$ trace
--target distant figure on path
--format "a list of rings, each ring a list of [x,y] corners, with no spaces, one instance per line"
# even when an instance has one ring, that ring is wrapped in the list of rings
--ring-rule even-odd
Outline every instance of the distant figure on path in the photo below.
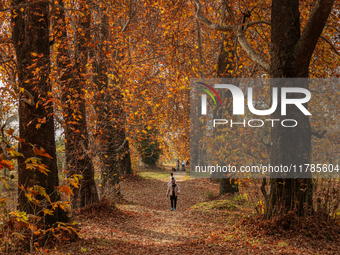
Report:
[[[182,162],[182,171],[185,171],[185,167],[186,161],[184,159]]]
[[[179,171],[180,163],[179,158],[177,161],[177,171]]]
[[[177,197],[180,192],[180,188],[179,187],[176,183],[175,179],[172,180],[172,185],[168,186],[166,195],[168,196],[170,195],[171,206],[171,210],[176,210],[177,201]]]

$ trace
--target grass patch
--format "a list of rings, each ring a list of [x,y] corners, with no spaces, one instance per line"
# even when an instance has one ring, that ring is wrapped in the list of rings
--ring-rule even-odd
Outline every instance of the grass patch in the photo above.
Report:
[[[215,201],[201,203],[197,204],[192,207],[193,209],[202,210],[209,210],[213,209],[226,210],[239,210],[239,208],[228,201],[224,200],[213,200]]]
[[[213,198],[214,196],[212,192],[207,192],[207,197],[209,198]]]
[[[154,179],[162,181],[170,181],[170,174],[166,172],[140,172],[138,175],[143,178],[146,179]]]
[[[278,243],[278,246],[283,246],[284,247],[289,245],[284,241],[282,241]]]
[[[170,181],[170,174],[171,172],[159,169],[156,171],[153,170],[155,169],[144,169],[138,173],[138,176],[144,179],[153,179],[168,182]],[[192,179],[189,173],[180,171],[179,172],[175,171],[177,172],[173,172],[174,176],[178,182],[178,178],[179,179],[182,181],[184,181]],[[181,174],[185,173],[184,174],[184,175]]]
[[[254,239],[249,241],[248,243],[252,245],[258,245],[263,243],[264,241],[265,240],[261,239],[254,238]]]
[[[231,242],[235,240],[236,238],[236,236],[232,234],[228,235],[227,235],[225,239],[225,242]]]

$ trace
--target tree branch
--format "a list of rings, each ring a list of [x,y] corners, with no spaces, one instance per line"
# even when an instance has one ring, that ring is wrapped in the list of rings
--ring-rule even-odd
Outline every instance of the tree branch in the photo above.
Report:
[[[220,31],[234,32],[236,35],[241,46],[246,52],[251,60],[261,67],[262,68],[267,72],[269,73],[270,68],[270,64],[269,64],[259,56],[248,42],[245,36],[245,31],[248,26],[252,26],[258,24],[270,24],[270,22],[264,20],[252,22],[247,25],[243,30],[242,25],[220,25],[212,23],[212,22],[202,15],[202,7],[199,1],[200,0],[194,0],[195,3],[197,7],[196,18],[198,20],[207,26],[211,29],[215,30]]]
[[[320,38],[327,42],[338,56],[340,56],[340,53],[339,52],[329,39],[328,39],[325,37],[321,35]]]
[[[335,27],[332,25],[326,24],[327,27],[330,27],[337,31],[339,33],[340,33],[340,29]]]
[[[318,0],[303,30],[301,37],[297,43],[295,51],[296,53],[296,58],[298,62],[305,61],[309,61],[312,54],[313,53],[318,40],[326,24],[326,22],[332,9],[335,0]],[[307,63],[302,63],[305,64]]]
[[[121,146],[114,151],[119,152],[124,146],[127,141],[126,136],[123,142],[123,143],[120,145]]]
[[[259,24],[266,24],[270,26],[271,26],[271,22],[266,20],[261,20],[257,21],[251,22],[246,25],[246,28],[249,27]]]
[[[324,137],[323,136],[328,132],[325,130],[321,132],[317,132],[313,131],[312,130],[311,135],[316,137],[320,139]]]
[[[0,60],[0,64],[4,64],[10,62],[14,62],[16,64],[14,60],[12,59],[6,59],[1,61]]]
[[[125,24],[122,29],[122,32],[125,32],[126,31],[128,26],[131,22],[134,17],[134,16],[136,12],[136,10],[132,10],[134,11],[130,10],[132,9],[132,2],[130,2],[130,5],[129,18]]]
[[[268,63],[259,56],[249,44],[245,36],[245,32],[240,26],[237,32],[237,37],[239,42],[242,47],[246,52],[252,61],[259,65],[262,68],[268,73],[270,73],[270,64]]]
[[[209,27],[211,29],[219,31],[227,31],[231,32],[235,30],[236,28],[236,26],[232,25],[220,25],[212,23],[212,22],[202,15],[202,6],[199,0],[194,0],[195,3],[197,7],[196,18],[198,20],[202,23]]]

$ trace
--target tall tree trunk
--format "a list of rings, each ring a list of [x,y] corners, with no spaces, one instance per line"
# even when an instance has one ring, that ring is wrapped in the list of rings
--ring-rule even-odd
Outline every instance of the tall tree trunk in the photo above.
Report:
[[[235,65],[233,61],[234,56],[234,52],[229,49],[234,48],[235,36],[228,40],[228,34],[223,34],[222,39],[220,45],[220,50],[218,58],[218,62],[217,77],[220,78],[232,78],[228,75],[228,71],[234,69]],[[235,178],[221,178],[220,183],[219,196],[224,194],[229,193],[233,194],[239,192],[238,184],[235,183]],[[227,23],[226,11],[227,7],[227,1],[222,2],[222,13],[221,24]],[[229,90],[228,92],[227,97],[227,102],[231,101],[232,96]],[[229,109],[226,110],[231,113],[231,105],[229,105]],[[230,57],[228,57],[230,52],[232,53]]]
[[[132,172],[128,140],[125,142],[125,117],[123,109],[123,98],[117,86],[117,80],[112,80],[113,84],[110,83],[107,76],[109,60],[107,58],[105,51],[109,51],[107,45],[109,38],[109,28],[108,17],[105,10],[98,6],[100,25],[99,33],[94,36],[100,42],[93,55],[95,59],[93,63],[94,73],[94,82],[96,86],[96,92],[95,109],[97,116],[97,136],[99,140],[100,154],[100,158],[102,163],[101,174],[102,178],[101,189],[103,195],[108,187],[113,188],[118,195],[120,193],[119,184],[119,178],[121,174]]]
[[[89,29],[91,16],[88,8],[84,2],[81,7],[83,12],[87,14],[80,18],[80,26],[75,35],[76,37],[73,64],[70,58],[66,41],[67,37],[66,32],[65,13],[62,8],[58,8],[57,20],[55,38],[59,46],[57,50],[57,60],[61,75],[60,80],[62,87],[62,101],[64,109],[65,148],[67,173],[70,178],[75,174],[82,175],[79,187],[72,187],[74,195],[72,202],[73,208],[83,207],[99,201],[97,190],[94,178],[94,169],[92,161],[89,154],[89,145],[86,118],[85,96],[86,74],[86,67],[88,55],[86,44],[90,35]],[[63,6],[63,2],[59,0],[59,4]]]
[[[219,58],[218,59],[218,70],[217,77],[222,78],[231,78],[229,77],[228,76],[228,70],[232,70],[234,67],[233,63],[229,60],[228,56],[230,52],[230,50],[229,49],[233,47],[234,43],[233,42],[235,41],[234,36],[233,36],[232,40],[227,41],[227,34],[223,34],[223,40],[221,41]],[[235,178],[221,178],[220,183],[219,195],[222,195],[227,193],[231,193],[231,194],[239,192],[238,184],[235,183]],[[232,96],[229,90],[226,93],[227,102],[231,101]],[[230,114],[231,110],[231,106],[230,103],[228,109],[226,109]],[[232,51],[231,53],[232,53],[231,59],[233,59],[234,55]],[[214,132],[219,132],[217,128]],[[227,47],[226,49],[225,44],[226,42]]]
[[[26,189],[34,187],[36,185],[43,187],[53,203],[60,200],[59,192],[55,188],[59,186],[55,141],[53,111],[53,105],[48,100],[52,91],[51,84],[49,81],[50,67],[49,16],[49,7],[48,3],[37,2],[29,5],[23,0],[14,0],[12,3],[14,7],[11,15],[13,24],[12,34],[16,54],[19,86],[25,90],[20,96],[19,107],[19,129],[20,139],[25,140],[19,144],[19,152],[25,156],[18,159],[18,186]],[[43,208],[30,202],[23,191],[19,188],[18,191],[18,209],[27,213],[36,215]],[[68,221],[67,213],[58,207],[52,215],[46,215],[44,219],[46,225],[50,226],[58,221]],[[45,174],[36,169],[26,169],[26,165],[25,160],[31,157],[41,157],[41,163],[47,166],[49,172]],[[37,156],[34,152],[32,146],[38,149],[43,148],[52,158]],[[46,207],[51,209],[51,205]],[[41,195],[38,199],[42,199]]]
[[[271,39],[272,43],[271,54],[271,67],[270,72],[272,78],[307,78],[309,74],[309,66],[311,57],[318,39],[322,31],[333,4],[334,0],[319,0],[316,5],[301,35],[300,30],[299,0],[272,0],[271,25],[272,25],[271,34]],[[311,159],[311,130],[309,118],[295,107],[287,107],[287,116],[281,116],[281,96],[278,94],[278,109],[272,115],[272,119],[294,119],[298,120],[298,125],[294,128],[285,128],[278,124],[272,128],[271,139],[272,144],[271,155],[271,165],[275,166],[286,165],[284,166],[309,164]],[[267,204],[265,213],[265,217],[270,218],[281,213],[286,213],[293,210],[299,215],[309,214],[312,210],[312,198],[313,188],[311,174],[309,172],[309,178],[300,179],[298,175],[293,178],[282,178],[284,176],[272,175],[270,181],[270,194],[266,195],[267,199]],[[278,87],[279,92],[282,86],[297,86],[297,84],[293,84],[288,80],[284,85],[282,81],[279,84],[274,80],[271,85],[273,87]],[[299,83],[299,87],[308,88],[308,83]]]

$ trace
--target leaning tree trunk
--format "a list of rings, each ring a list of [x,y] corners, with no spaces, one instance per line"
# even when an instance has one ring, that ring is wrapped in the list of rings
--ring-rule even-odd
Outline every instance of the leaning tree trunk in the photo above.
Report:
[[[55,40],[59,46],[57,49],[57,64],[61,71],[60,83],[62,84],[62,100],[64,111],[65,146],[66,160],[66,166],[67,174],[70,178],[75,174],[81,175],[80,183],[79,187],[72,187],[74,195],[72,202],[73,208],[78,208],[95,203],[99,201],[98,195],[94,178],[94,169],[92,161],[89,154],[89,144],[86,120],[85,91],[86,80],[87,48],[85,45],[89,38],[90,20],[90,12],[84,3],[81,9],[87,14],[80,18],[80,26],[75,35],[77,40],[73,63],[69,54],[68,49],[65,18],[65,13],[62,8],[58,8],[57,12]],[[63,6],[63,2],[59,0],[59,5]]]
[[[301,35],[300,26],[299,0],[288,0],[284,1],[276,0],[272,0],[271,25],[271,40],[272,44],[271,53],[271,63],[270,72],[272,78],[307,78],[309,74],[309,68],[310,60],[318,39],[325,25],[327,19],[332,8],[334,0],[319,0],[310,16],[308,21]],[[295,107],[287,107],[287,116],[281,116],[281,97],[279,93],[278,98],[278,109],[272,115],[272,119],[293,119],[298,120],[298,125],[294,128],[285,128],[280,125],[276,125],[272,128],[271,139],[272,144],[271,155],[271,165],[276,166],[285,165],[283,166],[309,164],[311,159],[311,128],[308,116],[306,116],[299,110]],[[294,211],[299,215],[309,214],[312,210],[312,196],[313,188],[312,183],[311,172],[308,177],[303,179],[296,175],[295,178],[282,178],[276,175],[271,175],[270,186],[270,194],[268,195],[264,192],[267,199],[267,204],[265,213],[265,217],[270,218],[278,214]],[[279,84],[274,80],[270,86],[277,87],[280,92],[280,87],[297,85],[288,82]],[[308,83],[304,83],[298,86],[308,88]]]
[[[49,17],[49,7],[48,3],[39,2],[29,5],[23,0],[16,0],[12,2],[14,8],[11,15],[13,24],[12,36],[16,55],[18,75],[18,81],[21,93],[19,104],[19,133],[22,140],[19,144],[19,151],[25,157],[19,157],[18,162],[18,201],[19,204],[18,209],[29,214],[37,215],[42,208],[34,203],[30,202],[21,187],[25,189],[33,188],[37,185],[43,187],[52,202],[60,201],[60,196],[56,188],[59,184],[56,154],[53,112],[53,104],[49,101],[52,90],[49,80],[50,66]],[[58,207],[54,211],[53,215],[46,215],[44,218],[46,226],[50,226],[59,221],[68,221],[67,213]],[[27,169],[25,161],[32,157],[37,157],[41,158],[41,163],[45,165],[50,171],[46,174],[36,169]],[[36,154],[42,147],[51,157],[40,156]],[[52,209],[48,203],[41,202],[47,208]],[[42,196],[36,197],[42,201]]]

